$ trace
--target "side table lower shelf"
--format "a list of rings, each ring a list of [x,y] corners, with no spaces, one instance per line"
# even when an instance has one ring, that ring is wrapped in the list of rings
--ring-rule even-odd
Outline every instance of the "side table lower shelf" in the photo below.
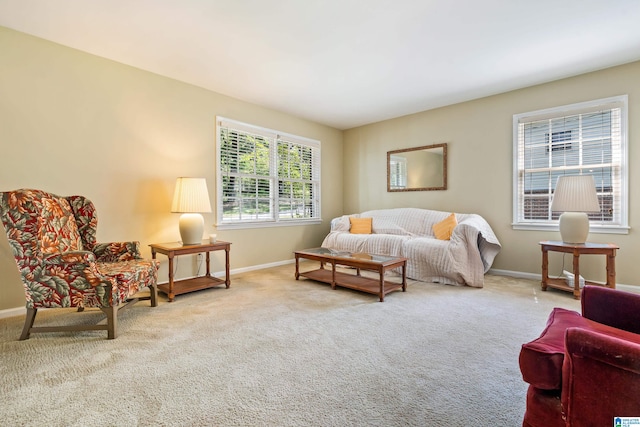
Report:
[[[335,286],[352,289],[380,296],[381,292],[380,280],[366,277],[339,272],[335,272]],[[332,271],[325,269],[320,269],[299,273],[299,275],[316,281],[332,284]],[[391,282],[384,279],[384,287],[383,296],[391,292],[402,289],[403,285],[402,283]]]
[[[222,280],[212,276],[209,277],[205,276],[195,278],[176,281],[173,282],[173,295],[175,296],[187,293],[211,288],[222,284],[226,284],[225,280]],[[168,284],[159,284],[158,289],[167,295],[171,295],[170,285]]]

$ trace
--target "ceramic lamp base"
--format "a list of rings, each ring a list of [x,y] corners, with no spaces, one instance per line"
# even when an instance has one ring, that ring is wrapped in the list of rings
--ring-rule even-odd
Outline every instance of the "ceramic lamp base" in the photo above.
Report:
[[[586,242],[589,231],[589,222],[588,215],[583,212],[565,212],[561,214],[559,221],[559,228],[562,239],[564,243],[579,244],[583,244]]]
[[[197,213],[183,213],[180,218],[179,223],[179,227],[182,243],[184,245],[190,245],[201,244],[204,231],[204,220],[201,214]]]

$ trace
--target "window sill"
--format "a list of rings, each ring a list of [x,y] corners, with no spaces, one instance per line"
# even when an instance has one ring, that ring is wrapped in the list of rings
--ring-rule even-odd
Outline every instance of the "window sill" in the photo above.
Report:
[[[559,228],[558,224],[544,224],[522,223],[513,223],[511,227],[515,230],[542,231],[552,231],[559,232]],[[591,225],[589,231],[590,233],[599,234],[629,234],[630,226],[606,226],[596,225],[598,226]]]
[[[322,223],[322,219],[310,219],[308,220],[277,221],[279,222],[271,221],[254,222],[232,223],[223,224],[225,223],[216,224],[216,230],[233,230],[244,229],[267,228],[298,226],[317,225]]]

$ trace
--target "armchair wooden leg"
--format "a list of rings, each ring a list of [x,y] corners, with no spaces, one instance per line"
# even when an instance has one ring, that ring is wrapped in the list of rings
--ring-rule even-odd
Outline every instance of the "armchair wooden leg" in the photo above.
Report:
[[[150,293],[150,297],[151,307],[155,307],[158,305],[157,298],[157,286],[158,285],[154,284],[149,287]]]
[[[107,318],[107,323],[108,339],[115,339],[117,336],[117,320],[118,306],[114,306],[110,307],[104,307],[100,309],[106,314]]]
[[[37,313],[37,309],[33,308],[27,308],[26,319],[25,317],[25,322],[22,333],[19,340],[25,340],[29,338],[31,329],[33,326],[35,318]]]

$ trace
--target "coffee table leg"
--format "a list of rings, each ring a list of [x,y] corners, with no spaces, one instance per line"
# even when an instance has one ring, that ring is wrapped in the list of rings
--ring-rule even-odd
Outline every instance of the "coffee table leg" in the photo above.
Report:
[[[230,259],[229,254],[230,256],[230,247],[228,244],[225,250],[225,285],[227,289],[230,287]],[[207,252],[207,256],[209,255]]]
[[[299,255],[297,254],[295,254],[295,280],[299,280]]]
[[[333,260],[331,261],[332,269],[332,279],[331,286],[332,290],[335,290],[336,288],[336,265],[335,260]]]
[[[406,260],[402,265],[402,291],[405,292],[406,292],[407,287],[406,276]]]
[[[381,267],[379,270],[380,282],[380,302],[384,302],[384,294],[385,296],[384,289],[384,268]]]

